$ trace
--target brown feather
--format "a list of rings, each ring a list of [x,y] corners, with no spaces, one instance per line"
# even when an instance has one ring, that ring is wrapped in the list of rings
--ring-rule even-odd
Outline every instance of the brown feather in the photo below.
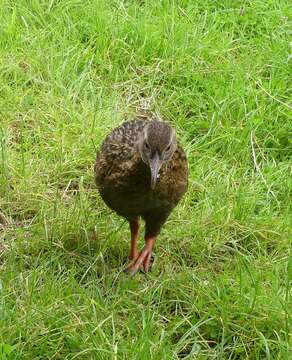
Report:
[[[130,220],[140,216],[146,221],[146,234],[156,235],[172,210],[177,204],[187,189],[188,179],[188,165],[186,155],[182,147],[178,144],[171,158],[162,165],[156,187],[152,190],[150,186],[151,173],[148,165],[142,160],[137,143],[148,125],[147,136],[153,148],[160,152],[167,146],[171,138],[173,130],[167,123],[159,121],[148,122],[145,118],[126,122],[112,131],[106,138],[97,154],[95,166],[95,181],[103,199],[109,207],[120,215]]]

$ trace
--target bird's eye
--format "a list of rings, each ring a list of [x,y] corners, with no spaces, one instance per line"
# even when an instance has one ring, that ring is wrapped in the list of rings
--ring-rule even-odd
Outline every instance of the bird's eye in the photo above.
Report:
[[[145,145],[144,145],[146,149],[149,149],[149,147],[148,143],[145,142]]]
[[[167,152],[170,150],[171,146],[170,145],[168,146],[167,147],[165,150]]]

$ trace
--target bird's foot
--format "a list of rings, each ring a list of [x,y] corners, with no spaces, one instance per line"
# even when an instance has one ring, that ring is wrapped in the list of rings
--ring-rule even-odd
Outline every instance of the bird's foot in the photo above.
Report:
[[[125,272],[132,276],[136,274],[139,270],[143,270],[146,273],[150,271],[153,263],[152,249],[145,247],[136,258],[133,259],[130,263],[125,269],[124,272]]]

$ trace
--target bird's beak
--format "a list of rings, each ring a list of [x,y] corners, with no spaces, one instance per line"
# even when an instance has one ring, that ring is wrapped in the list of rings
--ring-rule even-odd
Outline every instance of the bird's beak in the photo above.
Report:
[[[149,163],[151,171],[151,189],[154,189],[156,184],[159,173],[160,167],[161,167],[161,163],[158,152],[156,152],[153,157],[150,161]]]

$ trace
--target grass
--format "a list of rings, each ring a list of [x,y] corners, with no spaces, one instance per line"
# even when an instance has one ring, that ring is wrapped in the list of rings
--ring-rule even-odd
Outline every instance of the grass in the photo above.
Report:
[[[78,0],[50,1],[0,1],[0,355],[2,359],[291,359],[291,260],[292,196],[291,50],[289,43],[291,9],[288,1],[213,1],[209,0],[187,1],[82,1]],[[93,182],[93,165],[96,149],[109,131],[123,120],[145,111],[156,112],[173,123],[188,154],[190,169],[190,184],[188,193],[170,217],[157,242],[155,267],[150,275],[139,274],[132,279],[119,272],[128,259],[129,231],[124,221],[106,208],[98,195]]]

